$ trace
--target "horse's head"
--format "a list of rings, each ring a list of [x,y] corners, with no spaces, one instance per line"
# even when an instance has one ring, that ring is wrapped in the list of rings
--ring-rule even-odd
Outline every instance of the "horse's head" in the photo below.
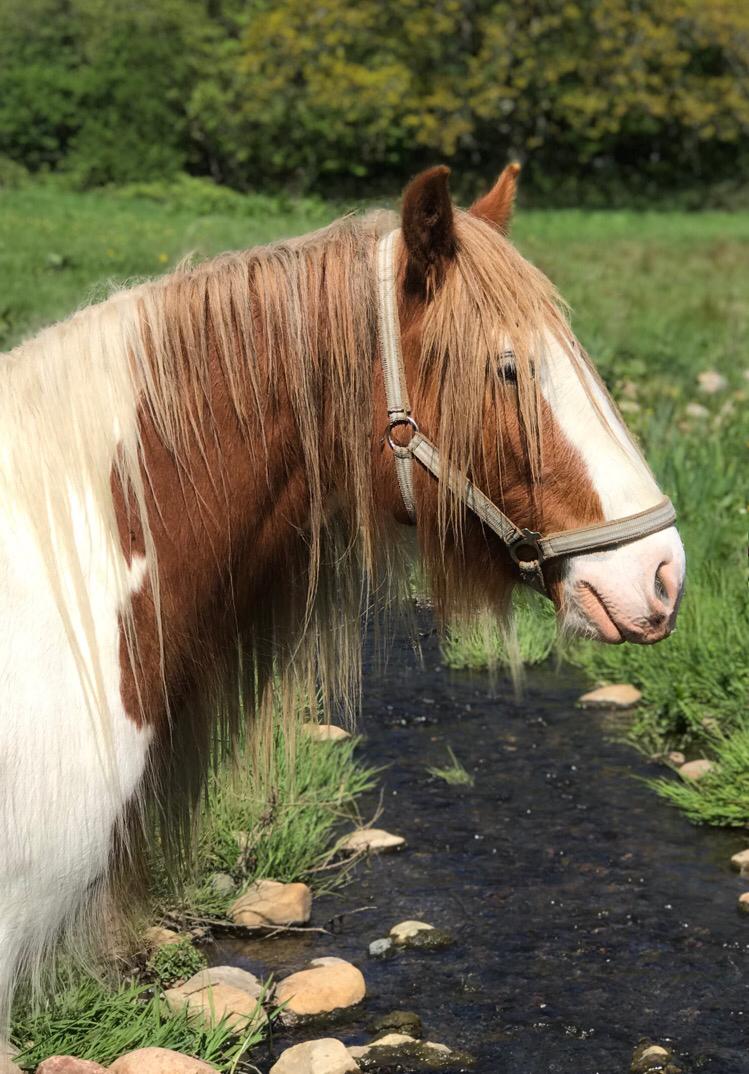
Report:
[[[411,467],[418,529],[437,595],[449,610],[488,598],[495,605],[504,603],[519,569],[505,543],[481,523],[444,478],[447,465],[463,481],[466,476],[518,527],[546,536],[590,526],[599,535],[605,524],[654,509],[664,498],[612,401],[568,327],[562,305],[549,281],[518,254],[506,236],[519,168],[513,164],[504,171],[494,188],[466,213],[452,207],[445,168],[435,168],[417,177],[405,191],[400,238],[395,244],[396,288],[403,362],[413,418],[438,452],[444,477],[438,479],[416,460]],[[542,566],[544,586],[562,615],[566,627],[611,642],[656,642],[672,632],[684,580],[685,558],[681,541],[669,518],[655,524],[652,510],[647,523],[636,520],[597,548],[582,535],[573,554],[550,557]],[[393,508],[402,521],[408,516],[392,476],[394,463],[390,457]],[[400,424],[391,431],[395,444],[408,442],[413,430]]]

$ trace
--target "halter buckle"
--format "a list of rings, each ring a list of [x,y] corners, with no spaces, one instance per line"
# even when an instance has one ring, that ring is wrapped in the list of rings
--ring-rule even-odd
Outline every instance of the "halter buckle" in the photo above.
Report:
[[[390,418],[386,432],[386,439],[389,446],[393,451],[402,450],[409,445],[401,445],[394,441],[392,435],[392,431],[397,427],[406,425],[410,427],[415,435],[420,432],[419,427],[414,418],[409,415],[403,415]]]
[[[539,569],[545,558],[541,545],[541,533],[527,529],[521,529],[516,536],[506,546],[513,561],[523,573],[534,572]]]

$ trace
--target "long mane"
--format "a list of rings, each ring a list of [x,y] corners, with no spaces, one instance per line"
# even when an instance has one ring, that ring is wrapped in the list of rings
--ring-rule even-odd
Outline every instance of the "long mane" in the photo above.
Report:
[[[267,434],[282,408],[289,408],[304,476],[306,531],[302,551],[293,566],[294,584],[279,585],[274,614],[238,625],[239,647],[219,663],[200,704],[226,713],[211,741],[226,745],[249,712],[269,714],[278,696],[287,712],[316,694],[354,708],[360,680],[362,624],[374,602],[389,604],[409,590],[400,529],[373,508],[374,383],[378,348],[373,244],[378,236],[397,224],[392,216],[381,214],[347,218],[304,238],[225,255],[124,291],[42,332],[0,360],[0,504],[23,517],[41,554],[84,686],[92,726],[107,764],[109,735],[107,686],[97,656],[97,627],[86,584],[89,542],[98,541],[117,591],[130,662],[137,669],[141,656],[132,611],[134,564],[123,548],[115,490],[123,490],[133,526],[142,536],[145,572],[153,597],[163,662],[159,573],[144,426],[147,422],[178,466],[184,488],[190,489],[196,449],[205,461],[216,447],[228,415],[215,413],[217,379],[228,394],[232,426],[258,467],[269,469]],[[416,394],[422,423],[461,472],[479,477],[498,462],[482,433],[488,395],[497,396],[497,356],[509,346],[515,353],[520,417],[534,474],[540,459],[538,386],[533,374],[545,329],[566,336],[565,313],[552,286],[495,229],[465,213],[456,213],[458,255],[426,308]],[[438,596],[441,613],[480,611],[480,587],[443,564]],[[462,517],[462,507],[440,487],[439,540],[423,539],[434,576],[445,549],[445,535]],[[211,473],[218,501],[230,494],[220,468]],[[200,776],[188,780],[193,800]]]

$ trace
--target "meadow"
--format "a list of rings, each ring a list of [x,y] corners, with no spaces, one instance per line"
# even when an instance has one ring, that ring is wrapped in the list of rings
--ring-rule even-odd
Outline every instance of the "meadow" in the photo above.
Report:
[[[520,206],[513,234],[520,249],[551,276],[572,307],[574,326],[640,440],[659,479],[675,503],[688,555],[688,585],[677,633],[656,648],[564,645],[563,656],[583,667],[593,681],[632,681],[643,689],[644,698],[632,737],[651,753],[678,747],[692,756],[712,756],[719,764],[698,786],[665,781],[660,787],[696,820],[738,825],[749,823],[749,726],[747,716],[749,631],[746,566],[749,363],[749,212],[524,211]],[[171,183],[151,183],[82,194],[52,184],[23,186],[0,194],[0,347],[5,349],[43,325],[82,304],[105,296],[113,285],[166,271],[186,255],[203,256],[302,232],[321,225],[351,206],[306,199],[238,194],[205,181],[185,178]],[[520,608],[520,647],[529,661],[546,659],[556,646],[553,622],[544,609],[534,604]],[[500,639],[489,633],[454,632],[444,649],[448,664],[482,666],[502,658]],[[726,385],[710,395],[700,389],[697,375],[710,369],[725,377]]]

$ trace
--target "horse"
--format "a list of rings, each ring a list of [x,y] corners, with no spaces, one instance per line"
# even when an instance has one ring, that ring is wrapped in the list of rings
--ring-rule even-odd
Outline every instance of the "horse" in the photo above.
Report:
[[[566,307],[549,280],[520,255],[507,236],[519,170],[512,164],[468,211],[454,206],[443,165],[419,174],[404,191],[401,213],[351,214],[310,235],[224,255],[122,290],[44,330],[0,360],[0,998],[5,1024],[19,975],[35,974],[52,945],[106,903],[116,879],[136,874],[156,818],[168,844],[184,845],[210,760],[279,707],[287,713],[314,692],[354,708],[359,687],[362,625],[374,606],[388,608],[407,598],[409,562],[418,555],[439,622],[488,612],[506,621],[513,587],[530,581],[553,601],[564,629],[610,642],[656,643],[672,631],[686,573],[683,547],[656,481],[569,325]],[[577,535],[562,553],[544,533]]]

